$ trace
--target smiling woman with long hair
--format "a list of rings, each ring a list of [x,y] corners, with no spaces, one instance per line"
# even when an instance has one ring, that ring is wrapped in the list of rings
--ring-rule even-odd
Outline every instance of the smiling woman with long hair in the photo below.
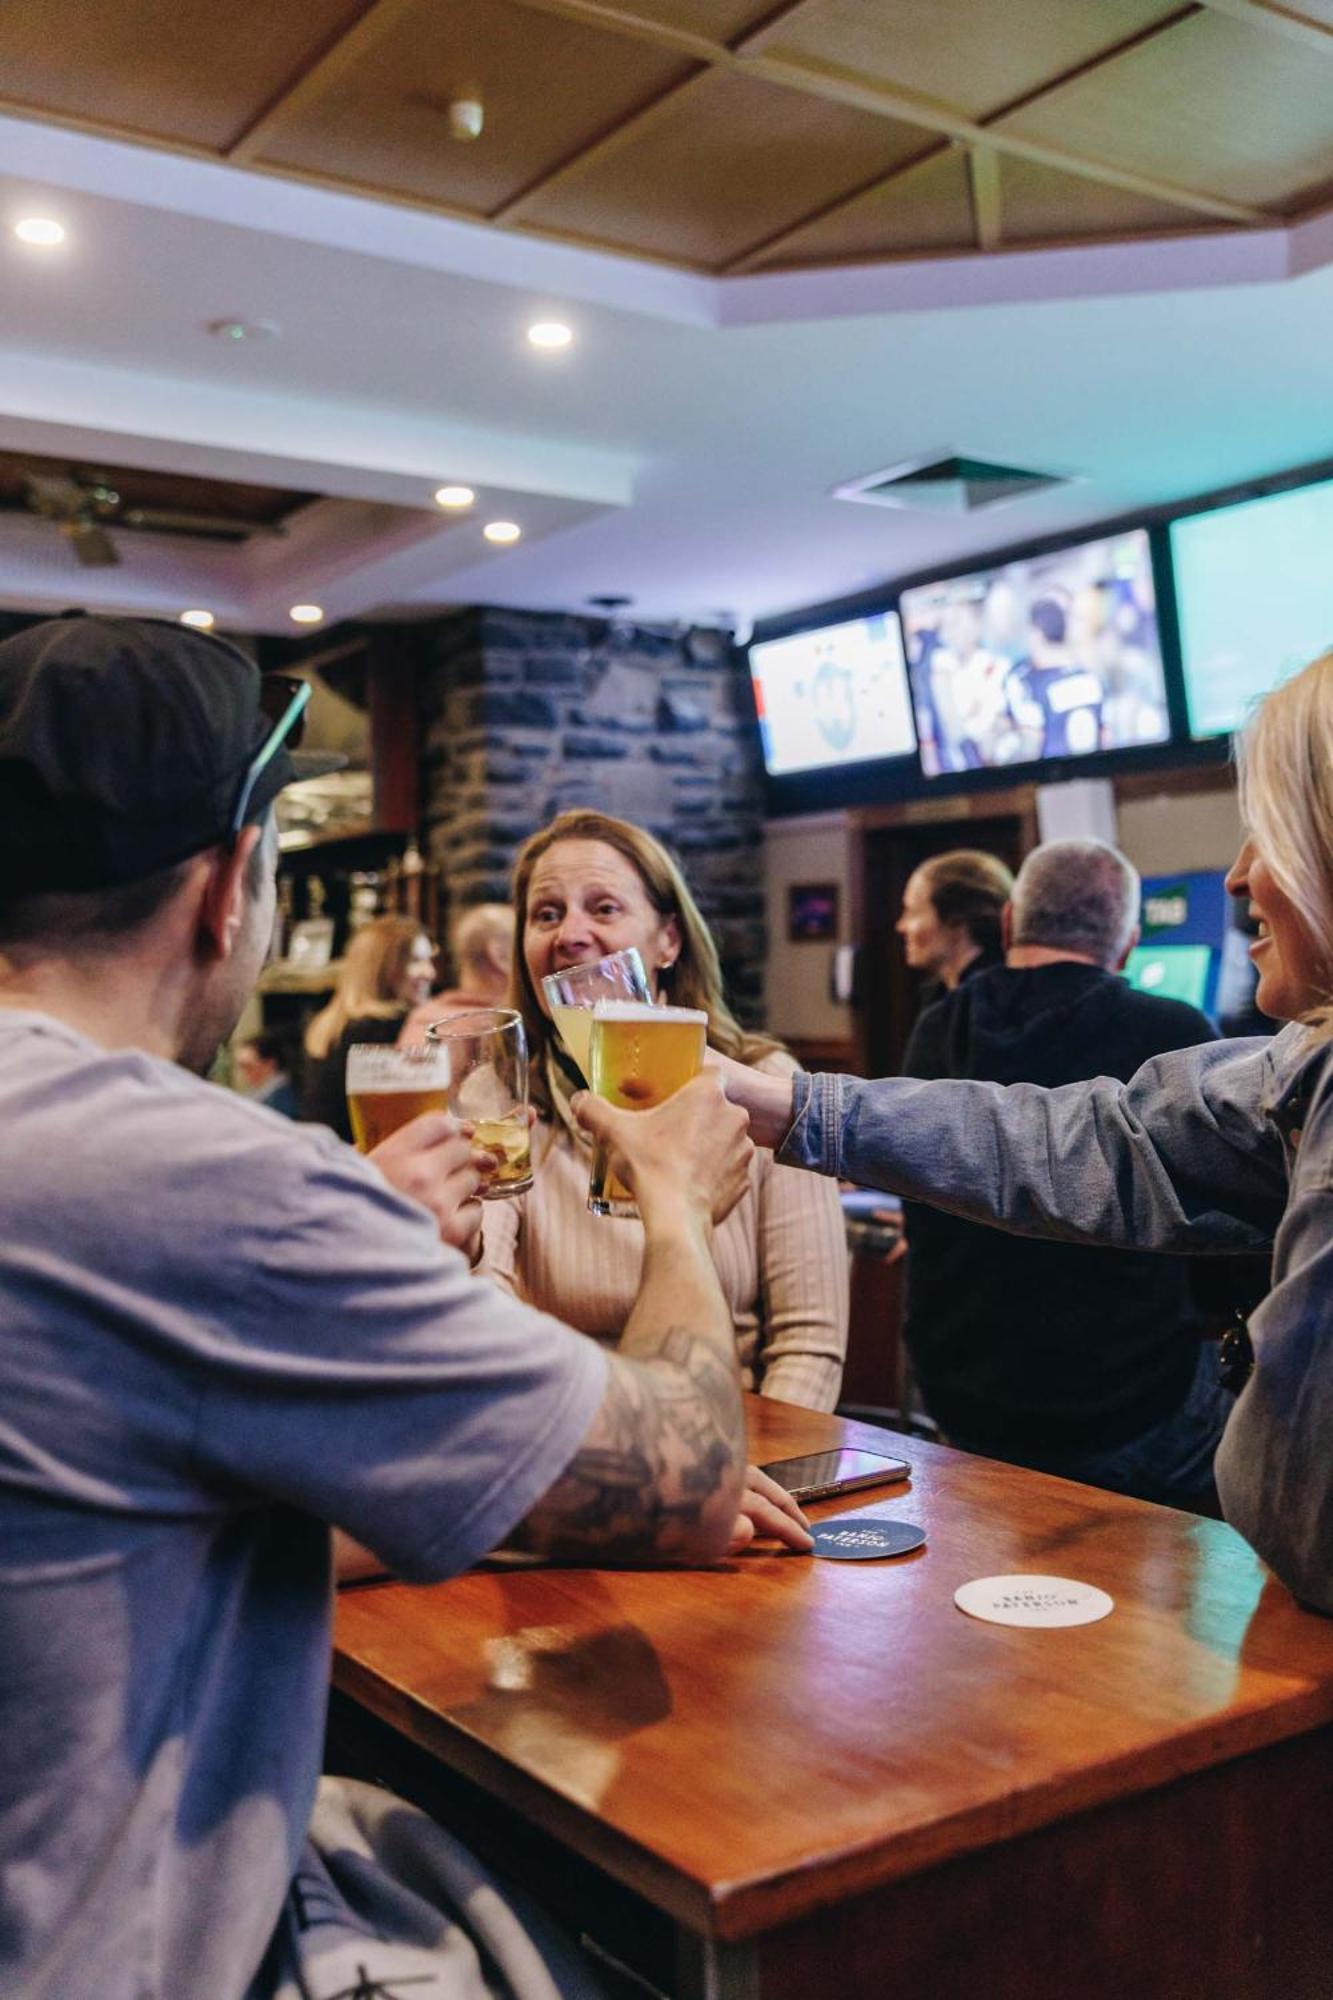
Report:
[[[736,1063],[725,1066],[727,1093],[749,1109],[754,1137],[794,1165],[840,1174],[1021,1233],[1167,1252],[1272,1252],[1272,1288],[1225,1356],[1226,1385],[1240,1390],[1214,1463],[1223,1512],[1299,1598],[1333,1613],[1333,925],[1333,655],[1330,651],[1267,697],[1243,733],[1238,752],[1244,843],[1227,879],[1231,894],[1246,898],[1259,932],[1250,949],[1259,975],[1257,1007],[1286,1025],[1275,1038],[1210,1043],[1156,1057],[1124,1084],[1106,1078],[1052,1090],[957,1081],[828,1077],[769,1078]]]
[[[572,810],[528,840],[515,864],[515,999],[523,1014],[532,1053],[532,1096],[543,1116],[534,1138],[535,1188],[520,1202],[490,1203],[486,1219],[486,1259],[492,1275],[518,1295],[606,1343],[618,1339],[635,1297],[643,1253],[643,1231],[636,1219],[591,1216],[586,1208],[590,1150],[567,1107],[583,1081],[561,1048],[542,1000],[541,977],[631,946],[640,951],[654,997],[705,1012],[712,1048],[774,1076],[790,1076],[796,1067],[775,1040],[744,1031],[725,1004],[717,948],[680,870],[662,845],[642,828],[598,812]],[[714,1261],[732,1312],[745,1385],[782,1400],[832,1410],[838,1399],[847,1334],[848,1282],[844,1227],[836,1188],[808,1182],[760,1152],[752,1165],[749,1191],[714,1235]]]

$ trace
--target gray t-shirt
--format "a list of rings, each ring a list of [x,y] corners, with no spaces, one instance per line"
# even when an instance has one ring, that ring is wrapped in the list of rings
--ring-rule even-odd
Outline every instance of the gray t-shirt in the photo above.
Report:
[[[566,1468],[605,1392],[606,1360],[598,1346],[496,1292],[439,1243],[431,1217],[324,1130],[302,1127],[136,1051],[109,1054],[49,1016],[0,1011],[0,1992],[16,2000],[226,2000],[245,1992],[263,1956],[301,1848],[319,1767],[329,1661],[329,1522],[346,1528],[405,1576],[431,1580],[457,1571],[497,1545]]]

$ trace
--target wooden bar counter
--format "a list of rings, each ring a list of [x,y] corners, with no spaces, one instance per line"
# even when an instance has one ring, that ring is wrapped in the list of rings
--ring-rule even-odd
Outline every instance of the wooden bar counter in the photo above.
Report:
[[[382,1775],[430,1808],[664,1992],[769,2000],[910,1995],[939,2000],[1327,2000],[1333,1992],[1333,1623],[1300,1609],[1227,1526],[751,1397],[752,1456],[761,1461],[850,1441],[911,1459],[912,1483],[824,1502],[812,1514],[872,1510],[924,1526],[926,1547],[896,1560],[858,1563],[750,1553],[705,1572],[617,1572],[489,1565],[441,1586],[368,1585],[344,1593],[337,1612],[333,1767]],[[952,1602],[959,1583],[1009,1571],[1050,1573],[1102,1586],[1116,1603],[1102,1623],[1066,1630],[1017,1630],[971,1621]]]

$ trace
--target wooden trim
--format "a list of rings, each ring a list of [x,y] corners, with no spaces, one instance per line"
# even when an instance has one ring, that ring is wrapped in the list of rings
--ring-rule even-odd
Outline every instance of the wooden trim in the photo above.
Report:
[[[726,44],[705,44],[709,53],[700,55],[701,67],[607,129],[602,135],[544,171],[488,215],[491,224],[505,224],[534,199],[619,150],[624,143],[646,131],[716,69],[720,58],[738,54],[789,16],[812,4],[814,0],[783,0],[762,18]],[[541,0],[520,0],[520,4],[537,5],[540,11],[562,13],[562,7],[544,5]]]
[[[1036,828],[1036,787],[1031,784],[901,800],[880,805],[849,809],[848,815],[849,834],[855,836],[884,829],[905,828],[954,821],[998,818],[1009,816],[1025,819]]]
[[[648,102],[631,111],[592,140],[542,172],[486,215],[487,222],[498,227],[509,223],[534,200],[598,162],[611,156],[630,140],[651,129],[669,111],[715,73],[711,65],[704,65],[672,84]]]
[[[884,172],[878,172],[855,187],[829,199],[751,245],[720,267],[718,276],[743,275],[811,227],[853,205],[864,196],[879,191],[940,159],[953,149],[953,140],[936,138],[924,151]],[[865,255],[855,255],[841,260],[819,259],[824,268],[833,262],[864,263]],[[930,253],[918,251],[905,251],[898,254],[916,259]]]
[[[1002,204],[999,157],[991,146],[971,146],[967,156],[969,187],[978,250],[985,252],[1000,248],[1002,238]]]
[[[1125,774],[1112,779],[1115,805],[1153,799],[1166,795],[1174,797],[1235,792],[1235,769],[1228,763],[1174,767],[1154,771]]]
[[[967,118],[941,101],[899,86],[885,86],[841,65],[809,58],[753,56],[740,59],[750,73],[772,83],[877,115],[920,126],[969,143],[985,142],[1001,154],[1007,154],[1225,221],[1251,226],[1270,225],[1273,218],[1262,211],[1066,151],[1061,148],[999,132]]]
[[[1308,49],[1314,49],[1325,55],[1333,55],[1333,27],[1310,17],[1298,9],[1279,4],[1277,0],[1200,0],[1204,8],[1262,32],[1279,35]]]
[[[419,4],[419,0],[372,0],[352,26],[334,36],[305,68],[292,78],[237,135],[224,154],[232,164],[251,165],[275,131],[295,112],[317,100],[410,11]]]

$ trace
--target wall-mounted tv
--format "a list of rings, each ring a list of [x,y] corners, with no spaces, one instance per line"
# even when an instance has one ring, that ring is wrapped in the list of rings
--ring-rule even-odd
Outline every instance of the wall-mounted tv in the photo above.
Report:
[[[922,767],[928,778],[1163,744],[1171,734],[1147,530],[1135,529],[905,590],[899,604]]]
[[[1326,481],[1180,519],[1171,524],[1170,537],[1189,726],[1195,739],[1223,735],[1240,728],[1255,700],[1333,644],[1333,481]]]
[[[749,657],[765,767],[773,778],[912,754],[915,744],[899,621],[893,611],[753,643]]]

